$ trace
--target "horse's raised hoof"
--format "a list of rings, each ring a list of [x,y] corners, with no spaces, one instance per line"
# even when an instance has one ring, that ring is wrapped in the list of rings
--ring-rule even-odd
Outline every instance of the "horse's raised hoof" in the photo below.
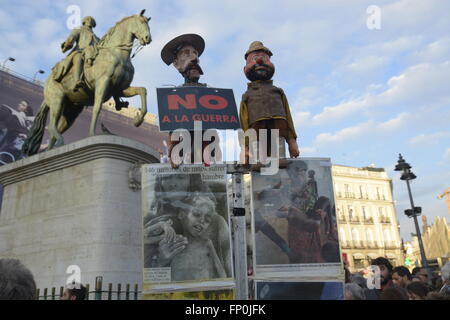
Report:
[[[58,138],[60,139],[57,139],[54,145],[54,147],[56,147],[63,146],[64,144],[64,139],[62,138]]]
[[[144,117],[141,117],[139,114],[139,113],[135,115],[134,120],[134,126],[138,127],[143,123]]]
[[[80,91],[78,90],[81,89],[85,88],[84,82],[82,81],[78,81],[75,85],[73,89],[74,92]]]

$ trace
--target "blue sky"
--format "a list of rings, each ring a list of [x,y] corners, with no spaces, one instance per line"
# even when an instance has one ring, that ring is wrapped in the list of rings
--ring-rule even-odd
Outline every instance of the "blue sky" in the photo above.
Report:
[[[160,58],[160,51],[166,42],[183,33],[198,33],[206,40],[206,50],[199,60],[205,73],[201,80],[212,86],[233,89],[238,104],[247,82],[242,70],[245,52],[252,41],[260,40],[274,53],[272,60],[276,67],[274,83],[284,89],[289,100],[297,131],[302,156],[330,157],[333,163],[360,167],[372,164],[386,168],[394,183],[394,192],[402,236],[407,240],[413,229],[413,221],[404,217],[403,210],[409,207],[405,184],[393,170],[399,153],[403,154],[418,177],[412,184],[415,201],[432,222],[436,216],[449,217],[444,200],[438,200],[437,196],[450,185],[450,84],[450,2],[441,0],[357,1],[344,0],[276,1],[259,0],[235,1],[192,0],[188,1],[120,1],[88,0],[78,1],[19,0],[0,2],[0,61],[12,55],[17,61],[8,65],[15,71],[32,77],[38,69],[44,69],[48,75],[52,66],[63,57],[59,47],[70,31],[66,25],[69,15],[66,11],[69,5],[79,5],[82,16],[91,15],[97,20],[96,35],[101,36],[121,18],[147,9],[146,14],[152,17],[150,24],[153,42],[141,51],[134,60],[136,71],[133,84],[147,87],[149,110],[156,114],[156,88],[166,84],[179,84],[183,81],[175,68],[166,66]],[[381,30],[369,30],[366,24],[369,14],[365,11],[371,4],[381,8]],[[139,105],[138,100],[132,100],[133,105]]]

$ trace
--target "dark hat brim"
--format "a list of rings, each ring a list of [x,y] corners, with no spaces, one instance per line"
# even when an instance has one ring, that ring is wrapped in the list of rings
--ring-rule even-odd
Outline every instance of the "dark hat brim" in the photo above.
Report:
[[[181,45],[186,44],[191,45],[197,50],[199,58],[203,52],[205,47],[205,43],[204,39],[200,36],[196,34],[185,34],[177,37],[168,42],[163,48],[161,52],[161,57],[164,62],[169,65],[173,62],[176,56],[177,50]]]

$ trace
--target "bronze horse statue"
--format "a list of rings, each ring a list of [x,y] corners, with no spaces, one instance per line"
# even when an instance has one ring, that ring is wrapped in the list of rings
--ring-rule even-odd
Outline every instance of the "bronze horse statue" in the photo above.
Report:
[[[90,136],[95,135],[96,124],[103,103],[112,97],[116,99],[141,95],[141,109],[134,119],[134,126],[141,125],[147,112],[146,97],[147,93],[145,87],[130,87],[134,74],[134,69],[130,57],[134,40],[138,39],[142,47],[151,42],[151,36],[148,24],[149,18],[144,16],[145,9],[138,14],[124,18],[120,21],[106,33],[96,46],[97,53],[92,65],[84,63],[84,73],[85,87],[76,91],[72,89],[76,79],[71,69],[60,82],[55,80],[55,74],[58,68],[54,67],[51,74],[46,81],[44,89],[44,99],[39,109],[29,134],[23,146],[23,152],[27,155],[32,155],[38,152],[43,138],[47,117],[50,110],[50,119],[48,127],[49,137],[48,149],[64,144],[62,134],[70,128],[85,106],[93,106],[92,118],[89,132]]]

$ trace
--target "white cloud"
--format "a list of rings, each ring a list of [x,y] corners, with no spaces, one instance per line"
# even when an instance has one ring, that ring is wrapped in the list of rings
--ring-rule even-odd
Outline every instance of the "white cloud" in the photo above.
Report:
[[[432,42],[428,44],[425,48],[423,48],[419,51],[415,52],[415,60],[423,62],[432,62],[439,63],[450,59],[450,38],[446,37]]]
[[[339,131],[333,134],[331,133],[321,133],[315,138],[315,142],[320,145],[321,144],[326,144],[344,142],[349,141],[360,138],[365,138],[369,135],[372,137],[382,134],[391,133],[404,127],[414,116],[408,113],[400,113],[395,117],[384,122],[376,122],[372,120],[339,130]]]
[[[294,124],[297,126],[307,126],[310,122],[310,112],[295,112],[292,116]]]
[[[315,154],[317,152],[317,148],[313,147],[305,147],[299,146],[300,151],[300,155],[303,157],[304,156],[309,156]]]
[[[370,56],[366,56],[354,61],[346,66],[347,71],[354,73],[362,73],[362,74],[371,72],[378,71],[384,67],[389,62],[389,58],[385,57],[378,56],[372,55],[368,55]]]
[[[438,64],[420,64],[407,68],[404,72],[397,76],[391,77],[387,82],[388,89],[378,94],[367,94],[352,100],[343,102],[337,105],[325,107],[322,112],[312,117],[315,125],[330,123],[361,111],[367,111],[371,108],[378,108],[393,104],[402,105],[408,104],[409,109],[417,109],[426,104],[448,102],[450,99],[450,92],[447,87],[450,82],[450,61]]]
[[[450,162],[450,148],[448,148],[445,152],[443,157],[445,161],[446,160]]]
[[[421,146],[430,145],[430,144],[434,145],[438,144],[440,140],[444,138],[449,138],[450,140],[450,131],[445,132],[445,131],[441,132],[438,132],[430,134],[421,134],[416,136],[412,138],[408,141],[411,146]]]

